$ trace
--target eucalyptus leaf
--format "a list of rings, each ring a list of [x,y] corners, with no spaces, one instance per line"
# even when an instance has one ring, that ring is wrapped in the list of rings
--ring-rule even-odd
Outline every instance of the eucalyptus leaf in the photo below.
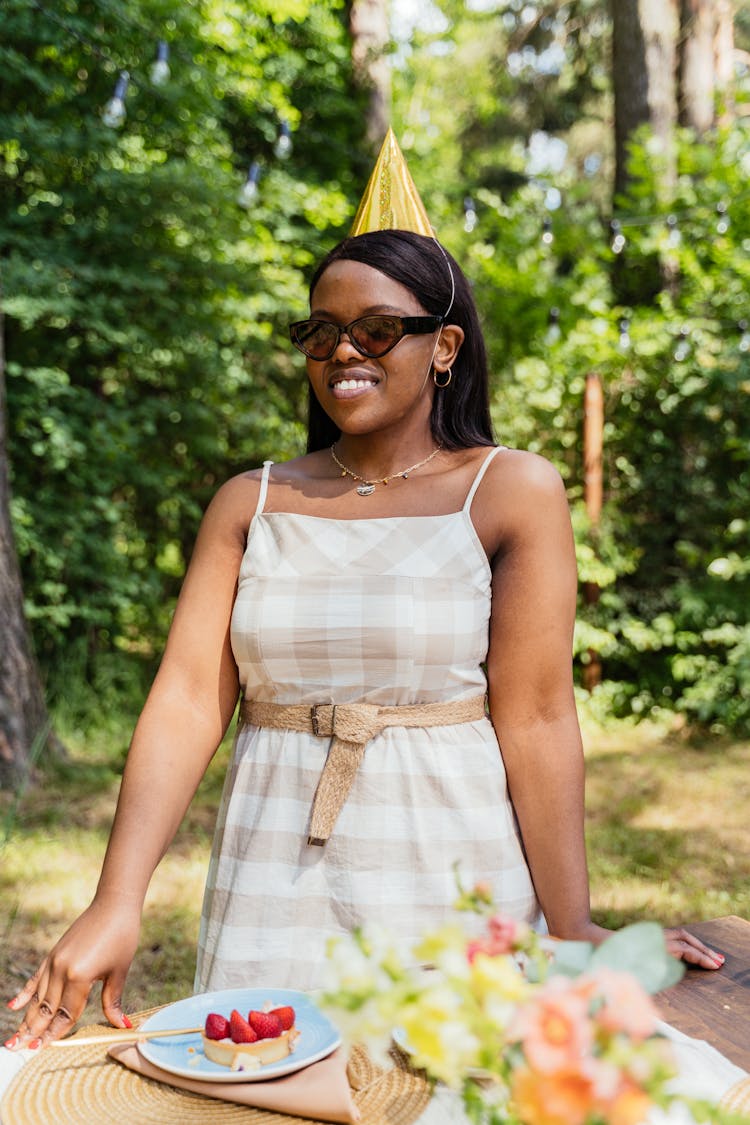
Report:
[[[662,928],[656,922],[642,921],[627,926],[608,937],[592,954],[590,964],[592,970],[603,966],[635,976],[647,992],[653,994],[677,983],[684,974],[684,965],[668,953]]]
[[[574,941],[561,941],[555,944],[553,952],[553,971],[560,974],[575,977],[586,971],[590,964],[594,948],[591,943]]]

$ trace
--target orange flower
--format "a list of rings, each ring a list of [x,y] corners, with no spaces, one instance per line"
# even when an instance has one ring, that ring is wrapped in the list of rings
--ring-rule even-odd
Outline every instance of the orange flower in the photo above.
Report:
[[[624,1078],[620,1089],[614,1100],[606,1106],[606,1119],[609,1125],[641,1125],[646,1119],[646,1115],[652,1104],[652,1099],[639,1087],[629,1079]]]
[[[576,1068],[592,1048],[593,1032],[588,1016],[588,1000],[565,978],[553,976],[527,1005],[520,1009],[510,1031],[510,1039],[521,1040],[524,1053],[531,1067],[546,1073]]]
[[[603,998],[604,1003],[597,1013],[597,1023],[607,1031],[616,1033],[620,1031],[636,1041],[642,1041],[655,1033],[657,1025],[658,1015],[656,1008],[651,998],[636,979],[630,974],[603,967],[588,977],[596,983],[596,994]]]
[[[519,1068],[513,1074],[511,1091],[514,1107],[523,1125],[584,1125],[593,1106],[591,1081],[578,1070],[563,1070],[548,1074],[541,1074],[526,1068]]]

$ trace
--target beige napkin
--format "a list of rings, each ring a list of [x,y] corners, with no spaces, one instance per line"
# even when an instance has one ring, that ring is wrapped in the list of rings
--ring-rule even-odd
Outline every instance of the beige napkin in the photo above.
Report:
[[[326,1058],[292,1074],[271,1080],[234,1083],[215,1083],[173,1075],[152,1064],[143,1057],[136,1046],[129,1044],[115,1044],[108,1049],[108,1055],[128,1068],[154,1080],[195,1093],[246,1106],[286,1114],[351,1125],[359,1121],[360,1115],[353,1101],[347,1075],[347,1055],[339,1048]]]

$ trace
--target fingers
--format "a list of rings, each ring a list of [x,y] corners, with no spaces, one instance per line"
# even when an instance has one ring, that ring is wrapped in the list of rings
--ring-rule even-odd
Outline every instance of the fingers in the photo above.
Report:
[[[35,1049],[67,1033],[73,1026],[85,1008],[91,985],[64,979],[66,974],[51,972],[48,958],[21,991],[8,1005],[15,1011],[27,1004],[27,1009],[17,1032],[4,1045],[9,1049]]]
[[[22,1010],[28,1004],[36,990],[38,980],[46,965],[46,959],[39,968],[18,993],[8,1002],[7,1007],[14,1011]]]
[[[132,1024],[122,1010],[122,996],[124,989],[126,974],[117,972],[105,979],[102,991],[102,1006],[105,1016],[113,1026],[130,1029]]]
[[[713,970],[721,968],[725,960],[723,955],[707,946],[698,938],[682,928],[672,928],[664,931],[667,950],[673,956],[695,966]]]

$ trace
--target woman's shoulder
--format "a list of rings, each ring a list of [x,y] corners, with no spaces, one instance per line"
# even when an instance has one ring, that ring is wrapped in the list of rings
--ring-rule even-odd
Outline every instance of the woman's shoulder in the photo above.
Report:
[[[504,489],[530,489],[557,493],[564,488],[561,475],[549,459],[539,454],[530,451],[500,446],[498,455],[494,457],[487,474],[488,482]]]
[[[559,472],[547,458],[532,452],[501,447],[488,465],[477,491],[472,507],[472,519],[483,541],[488,545],[490,557],[505,544],[535,537],[544,526],[568,520],[568,507],[564,484]]]
[[[245,519],[245,527],[256,510],[262,498],[261,491],[283,484],[292,484],[309,480],[319,459],[320,454],[306,454],[284,461],[266,461],[261,465],[243,471],[228,479],[217,489],[207,511],[230,518],[235,518],[241,522]]]

